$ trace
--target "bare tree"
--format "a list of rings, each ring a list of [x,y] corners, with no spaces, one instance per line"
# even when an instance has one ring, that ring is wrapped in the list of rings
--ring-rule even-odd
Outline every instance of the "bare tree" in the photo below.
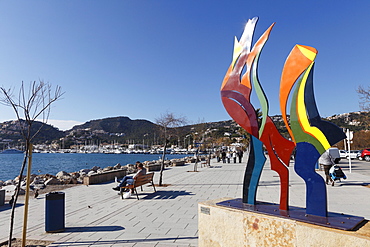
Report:
[[[10,219],[9,235],[8,246],[11,247],[11,243],[13,232],[15,208],[18,199],[23,173],[28,159],[28,170],[30,170],[32,147],[32,142],[34,138],[40,131],[43,126],[47,122],[50,112],[50,108],[51,104],[60,99],[63,94],[59,86],[56,87],[54,92],[49,83],[39,82],[34,81],[30,83],[29,88],[26,88],[23,82],[22,83],[18,95],[14,96],[11,89],[5,89],[4,87],[0,87],[0,91],[2,95],[0,99],[0,103],[4,104],[13,108],[20,127],[20,131],[25,141],[25,153],[19,175],[19,179],[13,197],[12,207]],[[31,128],[36,119],[44,124],[39,129],[31,133]],[[25,230],[27,223],[27,213],[25,213],[24,222],[24,233],[22,239],[22,246],[25,246]],[[26,201],[25,205],[28,205],[28,195],[30,179],[31,178],[27,177],[26,197]]]
[[[160,126],[163,132],[164,140],[164,145],[162,158],[161,163],[160,175],[159,182],[159,186],[163,186],[163,174],[164,166],[166,151],[168,145],[171,137],[171,133],[169,132],[175,128],[185,124],[187,122],[185,118],[183,117],[176,117],[174,113],[166,112],[166,113],[159,115],[161,116],[155,119],[156,124]]]
[[[360,100],[359,104],[361,109],[365,111],[370,111],[370,87],[368,86],[366,90],[363,86],[359,86],[357,90],[356,90],[359,95]]]

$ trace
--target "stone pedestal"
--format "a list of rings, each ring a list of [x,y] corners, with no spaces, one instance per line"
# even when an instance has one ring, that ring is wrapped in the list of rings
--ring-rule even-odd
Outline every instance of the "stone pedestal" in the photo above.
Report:
[[[315,225],[294,220],[237,209],[224,207],[216,205],[216,203],[230,199],[231,198],[223,198],[215,200],[209,201],[199,203],[198,209],[199,221],[198,227],[199,231],[199,247],[203,247],[258,246],[315,246],[352,247],[357,246],[361,247],[370,246],[370,224],[366,221],[357,229],[350,231],[341,230]]]

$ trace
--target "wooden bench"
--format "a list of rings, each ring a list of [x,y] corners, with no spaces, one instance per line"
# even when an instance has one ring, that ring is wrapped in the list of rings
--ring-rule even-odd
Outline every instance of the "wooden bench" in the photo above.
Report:
[[[149,174],[139,176],[135,178],[134,182],[135,183],[131,185],[129,184],[120,188],[120,193],[122,200],[123,198],[124,190],[129,189],[134,191],[136,195],[138,200],[139,200],[138,194],[136,188],[140,186],[141,187],[141,191],[143,191],[142,185],[144,185],[150,183],[153,187],[153,188],[156,193],[156,189],[154,185],[153,180],[154,173],[147,173]]]

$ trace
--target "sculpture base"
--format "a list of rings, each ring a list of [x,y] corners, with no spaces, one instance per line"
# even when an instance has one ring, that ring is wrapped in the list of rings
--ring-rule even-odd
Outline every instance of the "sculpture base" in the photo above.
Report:
[[[289,216],[281,216],[279,209],[277,215],[274,213],[263,213],[259,211],[251,211],[247,210],[248,206],[243,209],[239,209],[235,206],[242,206],[241,200],[230,198],[223,198],[202,202],[200,202],[198,208],[198,234],[199,238],[198,247],[231,246],[245,247],[254,246],[302,246],[351,247],[359,247],[370,246],[370,223],[366,219],[357,227],[351,231],[331,228],[325,226],[303,222],[292,218],[292,212]],[[219,206],[225,203],[233,205],[231,206]],[[270,209],[274,212],[278,208]],[[328,222],[332,222],[331,216]],[[261,206],[257,205],[257,208]]]
[[[364,217],[361,217],[343,214],[335,213],[328,213],[328,217],[323,217],[312,215],[306,215],[306,209],[297,207],[290,206],[288,211],[283,210],[279,210],[279,205],[271,203],[263,202],[258,202],[254,205],[243,203],[241,198],[218,202],[216,205],[224,207],[228,207],[242,210],[255,212],[284,218],[317,225],[338,229],[343,230],[351,230],[362,223],[364,221]]]

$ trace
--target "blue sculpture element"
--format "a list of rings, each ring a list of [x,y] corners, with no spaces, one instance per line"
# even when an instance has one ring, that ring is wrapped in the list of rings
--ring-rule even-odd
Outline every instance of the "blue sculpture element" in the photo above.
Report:
[[[248,161],[247,166],[245,173],[243,187],[248,189],[243,190],[243,202],[250,204],[255,204],[256,200],[257,189],[260,178],[261,173],[266,160],[266,158],[263,152],[263,145],[261,141],[253,136],[251,136],[250,145],[250,149]]]

